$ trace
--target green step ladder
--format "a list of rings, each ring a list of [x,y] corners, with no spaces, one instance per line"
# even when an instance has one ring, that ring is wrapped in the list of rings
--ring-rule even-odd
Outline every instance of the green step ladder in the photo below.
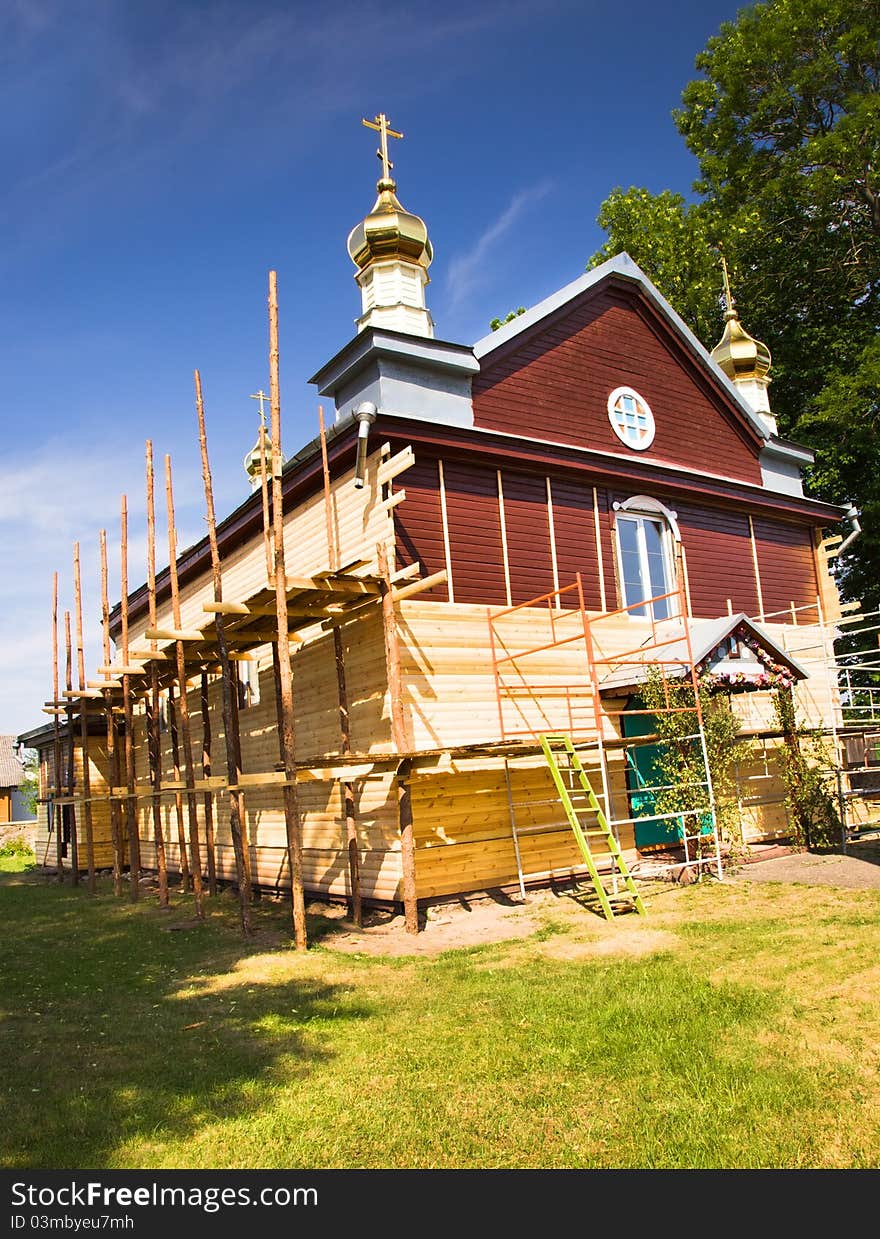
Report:
[[[632,905],[638,913],[644,915],[646,910],[635,883],[623,857],[620,847],[569,735],[565,734],[542,734],[540,741],[561,802],[587,868],[606,919],[615,919],[614,904],[625,902]],[[598,869],[589,842],[593,836],[603,840],[612,859],[613,892],[609,895]],[[618,880],[627,894],[617,893]],[[588,825],[582,818],[590,818]]]

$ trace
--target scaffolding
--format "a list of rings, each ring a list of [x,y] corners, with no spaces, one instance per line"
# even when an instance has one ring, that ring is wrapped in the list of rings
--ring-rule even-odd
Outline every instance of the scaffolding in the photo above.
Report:
[[[802,728],[802,734],[831,744],[830,760],[822,760],[817,767],[835,798],[841,822],[841,843],[843,850],[864,832],[875,832],[880,822],[880,754],[880,610],[862,612],[858,602],[842,603],[838,617],[829,621],[820,596],[814,602],[798,606],[793,602],[783,610],[754,617],[758,622],[785,624],[782,638],[785,649],[807,663],[812,662],[837,695],[826,721],[821,725]],[[761,788],[741,785],[737,775],[737,799],[739,808],[778,805],[790,818],[784,794],[766,795]],[[747,779],[747,784],[775,781],[768,767],[768,746],[779,740],[779,733],[771,731],[748,736],[751,743],[759,745],[767,773]]]
[[[542,742],[547,735],[566,734],[572,743],[618,846],[622,829],[634,830],[649,821],[667,823],[684,855],[684,867],[723,878],[719,833],[684,587],[607,612],[587,612],[580,573],[573,583],[521,604],[486,612],[501,741]],[[673,744],[695,760],[696,778],[675,788],[687,791],[690,804],[668,812],[654,812],[655,799],[674,789],[670,784],[626,777],[626,791],[613,790],[612,758],[619,771],[635,765],[633,753],[650,745],[655,752]],[[522,819],[535,803],[533,798],[518,801],[513,793],[510,757],[505,765],[511,829],[523,896],[527,877],[522,870],[520,839],[523,833],[566,829],[564,825],[523,826]],[[672,741],[656,733],[627,735],[627,720],[640,720],[639,724],[679,714],[693,719]],[[640,704],[639,688],[654,676],[663,687],[663,705],[648,709]],[[669,689],[671,680],[689,683],[691,691],[686,702]],[[644,642],[633,645],[633,633],[645,634]],[[630,618],[648,622],[639,628],[629,623]]]

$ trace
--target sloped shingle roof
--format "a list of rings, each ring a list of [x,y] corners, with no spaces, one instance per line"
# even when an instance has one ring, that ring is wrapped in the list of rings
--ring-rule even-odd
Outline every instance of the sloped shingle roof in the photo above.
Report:
[[[25,781],[25,772],[22,764],[15,754],[13,747],[16,737],[12,735],[0,735],[0,787],[18,787]]]

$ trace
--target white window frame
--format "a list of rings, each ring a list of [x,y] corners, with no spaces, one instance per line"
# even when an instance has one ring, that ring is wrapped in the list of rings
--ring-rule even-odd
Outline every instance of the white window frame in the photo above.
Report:
[[[650,521],[659,527],[665,584],[664,594],[672,594],[678,589],[677,556],[677,545],[682,542],[676,514],[659,501],[646,496],[636,496],[622,503],[616,502],[612,505],[615,512],[615,545],[618,581],[622,605],[628,609],[627,614],[634,618],[650,618],[657,620],[677,617],[679,613],[675,598],[669,597],[666,602],[669,615],[656,616],[654,606],[647,605],[653,593],[640,600],[628,599],[623,562],[623,550],[620,537],[620,521],[627,519],[637,524],[637,544],[640,573],[645,588],[650,589],[650,570],[644,526],[644,521]],[[644,614],[637,613],[640,605]]]
[[[254,659],[237,661],[238,674],[237,678],[238,688],[239,710],[247,710],[261,703],[259,675],[260,668],[259,661]]]
[[[656,432],[656,425],[653,413],[646,399],[634,389],[628,386],[620,386],[611,392],[607,401],[607,409],[609,421],[613,431],[618,440],[628,448],[635,451],[644,451],[650,448],[653,443]],[[646,433],[643,439],[635,441],[628,438],[625,431],[617,424],[618,413],[615,407],[618,400],[623,397],[629,397],[639,404],[644,412]]]

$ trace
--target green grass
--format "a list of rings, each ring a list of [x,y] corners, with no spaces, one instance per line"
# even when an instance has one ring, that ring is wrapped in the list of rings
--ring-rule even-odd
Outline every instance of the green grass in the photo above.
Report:
[[[244,946],[236,931],[234,902],[228,894],[214,901],[207,926],[170,931],[191,912],[184,902],[162,915],[151,898],[132,908],[105,889],[96,899],[32,873],[0,877],[0,971],[1,1164],[8,1167],[813,1167],[876,1166],[880,1128],[880,971],[876,962],[877,893],[754,884],[671,888],[654,899],[647,918],[626,917],[609,926],[564,897],[546,905],[542,930],[523,940],[447,952],[435,958],[377,958],[317,948],[300,956],[286,945],[284,908],[268,900],[258,906],[256,939]],[[333,933],[332,921],[315,918],[316,937]]]
[[[0,873],[19,873],[24,872],[35,867],[36,859],[33,853],[21,852],[10,852],[0,849]]]

